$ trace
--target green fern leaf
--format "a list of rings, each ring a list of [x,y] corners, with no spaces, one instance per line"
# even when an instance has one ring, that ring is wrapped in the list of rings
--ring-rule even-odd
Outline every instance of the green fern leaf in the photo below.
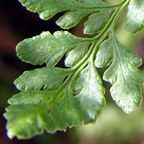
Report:
[[[143,15],[144,9],[144,1],[142,0],[131,0],[128,8],[127,18],[127,22],[126,25],[128,30],[135,33],[136,32],[140,30],[144,27],[144,13]]]
[[[17,78],[14,83],[21,92],[9,99],[9,105],[6,109],[5,116],[7,120],[7,125],[8,135],[10,138],[17,137],[21,139],[30,138],[45,131],[52,133],[83,124],[95,122],[105,104],[105,90],[98,72],[97,68],[104,68],[106,69],[103,75],[103,79],[112,85],[110,91],[113,99],[119,107],[121,107],[125,112],[129,113],[135,110],[139,105],[141,101],[142,95],[141,87],[144,80],[143,71],[139,69],[142,63],[141,59],[119,42],[114,34],[114,28],[118,17],[121,11],[129,5],[127,17],[127,25],[129,30],[133,32],[140,30],[143,26],[143,0],[124,0],[117,4],[108,4],[100,0],[40,0],[18,0],[31,11],[38,13],[42,19],[47,20],[59,13],[63,12],[57,22],[62,28],[67,29],[74,27],[82,20],[84,20],[84,34],[94,35],[86,38],[77,37],[66,31],[58,31],[53,34],[49,32],[42,32],[40,35],[30,38],[24,40],[17,45],[17,56],[23,61],[35,65],[44,65],[44,67],[33,70],[27,71]],[[57,66],[62,59],[66,67],[62,68]]]
[[[39,64],[37,65],[47,64],[48,66],[52,66],[57,64],[64,55],[71,50],[76,49],[81,49],[83,46],[83,49],[87,48],[90,44],[90,43],[87,39],[83,38],[79,38],[73,35],[68,32],[57,31],[52,35],[48,32],[44,32],[38,36],[32,38],[26,39],[18,44],[17,47],[17,54],[20,59],[26,62],[33,64]]]
[[[141,101],[142,95],[141,85],[140,84],[143,80],[143,71],[141,71],[138,68],[142,63],[141,59],[139,58],[133,53],[128,49],[118,42],[115,36],[111,36],[111,39],[108,41],[111,42],[111,48],[113,51],[113,55],[111,55],[111,52],[109,56],[112,56],[111,59],[108,57],[110,61],[112,61],[110,66],[109,67],[105,72],[103,78],[105,79],[103,80],[109,81],[112,85],[112,87],[110,91],[112,96],[112,97],[116,102],[124,111],[128,113],[134,111],[139,105]],[[101,55],[97,55],[100,56],[96,59],[100,59],[98,60],[104,62],[107,60],[103,60],[103,54],[101,51]],[[103,48],[110,48],[110,42],[108,47],[104,47],[107,45],[105,44]],[[105,66],[103,64],[107,65],[106,63],[102,63],[101,66]]]
[[[45,20],[49,19],[58,13],[62,12],[66,12],[57,20],[57,24],[61,27],[65,29],[68,29],[73,27],[77,25],[83,18],[87,17],[92,14],[99,11],[101,7],[102,8],[107,8],[108,4],[107,4],[100,0],[77,0],[69,0],[67,3],[67,0],[45,0],[41,1],[25,0],[20,0],[21,3],[28,8],[28,10],[32,11],[33,12],[38,12],[41,18]],[[99,22],[99,19],[98,20]]]

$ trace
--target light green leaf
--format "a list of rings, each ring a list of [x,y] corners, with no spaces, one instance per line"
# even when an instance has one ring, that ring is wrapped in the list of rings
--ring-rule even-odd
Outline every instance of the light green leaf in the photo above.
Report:
[[[22,75],[15,80],[15,82],[14,82],[18,89],[23,91],[24,90],[35,89],[39,90],[43,88],[44,89],[50,89],[50,90],[58,88],[63,82],[66,78],[66,77],[70,75],[70,72],[65,69],[54,67],[49,68],[47,67],[43,67],[45,68],[41,68],[29,71],[25,71]]]
[[[78,95],[74,96],[69,89],[69,85],[62,89],[57,89],[52,91],[44,90],[29,90],[20,93],[12,97],[9,101],[10,106],[6,110],[5,116],[8,121],[7,125],[8,133],[9,137],[12,138],[16,136],[19,138],[29,138],[35,135],[40,134],[45,130],[51,133],[55,132],[59,130],[64,130],[68,127],[70,128],[76,126],[86,123],[94,122],[98,115],[101,111],[105,103],[104,94],[104,90],[101,85],[101,81],[94,67],[90,67],[85,69],[80,75],[81,82],[83,87],[81,91],[80,91]],[[82,76],[86,75],[86,77]],[[77,87],[77,83],[75,86]]]
[[[55,15],[60,12],[66,11],[70,9],[70,5],[73,10],[77,5],[77,2],[74,0],[69,0],[69,2],[66,1],[68,0],[40,0],[42,1],[34,0],[19,0],[27,9],[33,12],[38,12],[41,18],[46,20],[49,19]]]
[[[126,25],[128,30],[132,32],[136,32],[143,28],[144,26],[144,0],[131,0],[128,8],[127,18],[127,22]]]
[[[103,28],[109,19],[110,15],[110,11],[108,10],[102,10],[99,12],[95,13],[90,16],[89,17],[87,21],[85,22],[84,27],[84,33],[87,34],[94,34],[96,33]]]
[[[70,67],[74,66],[77,62],[78,62],[84,57],[88,50],[88,47],[87,46],[83,46],[83,47],[75,49],[74,49],[67,54],[65,61],[65,66]]]
[[[26,62],[33,64],[37,64],[41,65],[42,64],[46,64],[49,66],[51,66],[56,65],[65,54],[66,53],[71,50],[77,48],[77,49],[83,47],[88,47],[90,43],[87,39],[83,38],[84,39],[74,36],[68,32],[57,31],[52,35],[48,32],[43,32],[41,35],[33,37],[33,38],[26,39],[18,44],[17,47],[17,54],[20,59]]]
[[[34,12],[38,12],[41,18],[45,20],[49,19],[55,15],[61,12],[66,12],[57,22],[57,24],[61,27],[65,29],[71,28],[78,24],[80,21],[82,19],[90,14],[94,13],[95,12],[100,8],[106,6],[108,6],[109,5],[100,0],[78,0],[80,1],[74,0],[69,0],[69,2],[66,1],[68,0],[40,0],[42,1],[34,0],[19,0],[23,5],[27,7],[27,9]]]
[[[111,44],[111,39],[107,39],[109,40],[105,40],[100,46],[98,51],[96,55],[95,64],[96,67],[101,68],[102,68],[109,65],[112,59],[113,52],[113,48]]]
[[[81,71],[80,75],[76,82],[74,89],[75,89],[76,97],[77,98],[79,102],[79,106],[82,107],[83,111],[86,111],[88,116],[89,116],[89,120],[92,121],[96,120],[97,117],[100,112],[105,104],[105,100],[104,96],[105,92],[101,79],[98,74],[95,68],[96,67],[92,65],[94,64],[90,64],[82,71]]]
[[[63,28],[66,29],[67,29],[71,28],[75,26],[84,18],[90,14],[91,14],[95,11],[94,10],[90,10],[92,9],[86,11],[84,10],[77,11],[67,12],[61,17],[56,21],[57,25],[58,25]]]
[[[128,49],[119,43],[115,37],[116,36],[113,36],[111,37],[112,41],[111,46],[113,49],[113,57],[112,62],[109,68],[105,71],[104,76],[104,80],[108,81],[112,84],[111,93],[112,97],[116,102],[125,112],[129,113],[135,110],[139,105],[141,101],[142,95],[141,87],[140,84],[143,79],[143,72],[138,69],[142,62],[140,58],[139,58]]]
[[[16,95],[9,100],[10,105],[7,109],[7,114],[6,112],[5,116],[8,120],[8,123],[7,127],[8,131],[8,135],[11,139],[15,136],[16,136],[21,139],[28,138],[29,138],[35,135],[40,134],[45,130],[51,133],[53,133],[57,131],[58,130],[66,130],[67,127],[70,127],[80,125],[84,120],[84,116],[85,114],[81,112],[81,110],[77,104],[76,100],[71,95],[67,95],[67,91],[56,92],[58,91],[36,91],[32,90],[34,91],[28,91],[20,93]]]

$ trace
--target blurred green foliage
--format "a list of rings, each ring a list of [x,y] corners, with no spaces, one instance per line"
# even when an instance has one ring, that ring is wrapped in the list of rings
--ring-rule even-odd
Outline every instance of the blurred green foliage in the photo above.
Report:
[[[114,141],[121,142],[122,144],[126,143],[126,144],[130,143],[130,144],[134,143],[135,139],[136,139],[139,137],[144,135],[144,107],[142,104],[141,106],[137,111],[131,114],[126,114],[123,112],[117,107],[111,104],[108,104],[104,109],[102,113],[98,119],[96,123],[89,125],[80,127],[77,129],[76,130],[76,135],[77,135],[83,139],[100,139],[102,143],[106,144],[107,143],[112,140]],[[144,143],[144,138],[143,141]]]

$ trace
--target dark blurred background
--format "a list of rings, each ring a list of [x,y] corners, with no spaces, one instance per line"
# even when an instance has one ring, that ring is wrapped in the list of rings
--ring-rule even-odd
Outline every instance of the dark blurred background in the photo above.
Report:
[[[59,29],[55,24],[54,22],[56,18],[54,18],[49,21],[43,21],[39,18],[37,14],[34,14],[29,12],[23,7],[21,5],[18,1],[19,0],[0,0],[0,144],[45,144],[52,143],[56,144],[58,143],[60,144],[69,143],[67,139],[68,139],[68,133],[58,133],[54,135],[45,134],[39,138],[39,137],[32,139],[33,140],[22,141],[14,139],[12,140],[8,139],[7,135],[6,134],[6,121],[3,116],[4,108],[7,104],[7,99],[11,96],[16,92],[16,88],[13,84],[14,79],[24,71],[24,70],[33,68],[32,66],[21,62],[16,56],[15,49],[17,43],[25,38],[40,34],[42,31],[46,31],[48,30],[52,32],[53,32],[58,29]]]
[[[31,37],[39,34],[43,31],[48,31],[53,32],[60,29],[55,23],[56,18],[57,19],[58,15],[48,21],[43,21],[39,18],[37,14],[31,13],[24,8],[17,0],[0,0],[0,144],[144,144],[144,114],[143,103],[138,111],[130,115],[125,114],[117,107],[109,102],[103,112],[103,113],[95,124],[91,125],[68,130],[66,133],[60,132],[54,134],[50,134],[46,133],[40,136],[37,136],[32,139],[28,140],[17,140],[15,137],[12,141],[7,137],[6,128],[6,121],[4,117],[3,118],[4,109],[7,105],[7,99],[17,92],[16,88],[13,84],[14,79],[19,75],[25,70],[34,68],[33,66],[22,62],[16,57],[15,48],[17,43],[25,38]],[[142,57],[144,57],[144,33],[142,32],[138,35],[133,35],[125,31],[124,27],[118,25],[116,30],[119,38],[124,44],[131,47]],[[81,35],[81,25],[71,31],[77,35]]]

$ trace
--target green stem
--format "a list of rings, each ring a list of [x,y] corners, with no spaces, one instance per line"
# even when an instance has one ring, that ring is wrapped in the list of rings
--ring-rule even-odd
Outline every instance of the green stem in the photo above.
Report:
[[[112,24],[112,26],[111,26],[114,31],[115,26],[117,22],[117,20],[122,10],[129,4],[130,0],[125,0],[125,3],[120,7],[118,12],[117,12],[116,16],[113,21]]]
[[[87,41],[92,41],[93,43],[97,43],[97,40],[100,39],[101,39],[101,38],[104,34],[109,28],[111,24],[117,13],[117,10],[112,16],[106,25],[103,29],[100,34],[99,34],[95,37],[87,39],[89,40]],[[81,60],[73,67],[68,70],[73,71],[80,67],[89,57],[93,50],[95,46],[95,44],[92,44],[92,45],[89,50],[87,54],[81,59],[83,60]]]
[[[66,83],[69,82],[68,92],[69,91],[70,93],[74,84],[74,80],[80,72],[80,71],[85,68],[88,63],[89,57],[90,59],[93,63],[94,66],[95,56],[96,54],[99,46],[106,37],[108,34],[110,29],[113,28],[114,30],[114,27],[117,21],[117,17],[118,17],[120,13],[125,7],[129,2],[131,0],[124,0],[122,3],[121,7],[118,8],[114,13],[106,25],[103,29],[100,34],[95,37],[91,38],[88,39],[91,41],[93,41],[90,47],[90,48],[87,53],[79,63],[78,63],[73,67],[68,69],[68,71],[71,71],[72,73],[63,84],[64,87]]]
[[[92,57],[91,58],[93,59],[91,59],[94,63],[96,52],[97,54],[98,47],[108,34],[109,33],[109,29],[113,29],[111,30],[114,31],[114,28],[117,21],[118,17],[123,9],[127,6],[130,0],[125,0],[122,6],[117,9],[112,17],[109,21],[105,28],[104,29],[100,34],[99,36],[100,38],[99,42],[98,40],[96,46],[92,53]]]
[[[70,68],[70,71],[73,71],[79,68],[89,57],[91,53],[92,52],[95,45],[95,42],[93,42],[90,47],[86,55],[77,63],[74,67]]]

